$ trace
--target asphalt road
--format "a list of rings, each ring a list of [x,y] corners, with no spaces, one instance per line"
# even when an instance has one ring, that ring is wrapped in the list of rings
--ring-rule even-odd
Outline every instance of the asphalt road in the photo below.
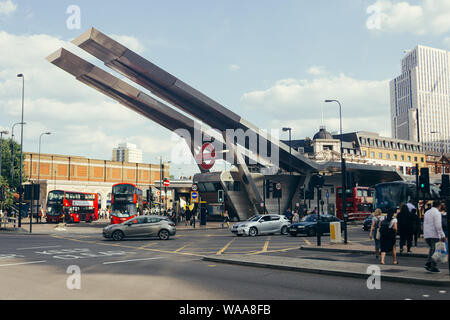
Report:
[[[203,255],[239,253],[302,256],[324,258],[324,253],[301,252],[298,248],[314,238],[275,235],[255,237],[235,237],[227,230],[200,230],[196,231],[179,231],[175,237],[167,241],[152,239],[139,239],[116,242],[102,238],[101,233],[87,234],[33,235],[6,233],[0,235],[0,299],[68,299],[133,300],[146,299],[231,300],[350,299],[450,299],[446,289],[397,283],[383,282],[380,290],[368,290],[365,279],[358,279],[222,264],[214,264],[202,260]],[[356,227],[351,227],[352,238],[367,238],[367,234]],[[341,259],[352,259],[353,257],[343,255]],[[369,256],[363,259],[375,259]]]

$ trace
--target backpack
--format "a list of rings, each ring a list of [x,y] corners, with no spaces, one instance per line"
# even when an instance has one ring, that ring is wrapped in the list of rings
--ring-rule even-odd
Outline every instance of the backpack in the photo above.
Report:
[[[380,235],[384,237],[387,236],[389,236],[391,233],[392,228],[389,228],[390,223],[391,222],[386,219],[385,219],[381,221],[380,228]]]

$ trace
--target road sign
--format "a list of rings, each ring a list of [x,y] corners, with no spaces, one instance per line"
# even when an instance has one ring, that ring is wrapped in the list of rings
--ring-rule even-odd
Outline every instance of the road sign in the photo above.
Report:
[[[192,191],[191,194],[191,203],[198,203],[199,201],[199,196],[197,191]]]
[[[159,190],[156,192],[157,196],[160,196],[161,192]]]
[[[329,192],[327,190],[326,195],[327,200],[329,197]]]
[[[275,184],[277,185],[275,186],[276,188],[276,190],[281,190],[281,183],[279,182]]]
[[[208,142],[204,144],[203,144],[200,151],[195,157],[196,161],[200,164],[203,169],[208,170],[212,168],[214,166],[216,154],[214,146],[210,143]]]
[[[193,184],[191,188],[193,192],[194,191],[198,191],[198,185],[197,184]]]
[[[167,179],[165,179],[163,184],[164,184],[165,187],[169,187],[170,185],[170,181]]]

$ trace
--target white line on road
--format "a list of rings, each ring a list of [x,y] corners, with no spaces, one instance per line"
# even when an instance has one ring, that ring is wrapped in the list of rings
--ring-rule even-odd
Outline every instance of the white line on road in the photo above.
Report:
[[[162,259],[165,257],[156,257],[154,258],[150,258],[138,259],[126,260],[118,261],[106,262],[102,263],[105,265],[109,264],[124,263],[129,262],[142,261],[151,260]]]
[[[31,262],[16,263],[12,264],[1,264],[0,267],[12,266],[21,265],[34,264],[47,262],[45,261],[33,261]]]
[[[52,248],[61,247],[61,245],[56,245],[58,246],[47,246],[35,247],[23,248],[19,248],[15,250],[22,250],[37,249],[48,248]]]

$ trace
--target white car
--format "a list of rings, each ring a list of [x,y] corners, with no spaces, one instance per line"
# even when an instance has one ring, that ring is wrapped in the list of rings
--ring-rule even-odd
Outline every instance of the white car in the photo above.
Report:
[[[246,221],[241,222],[234,224],[230,231],[238,236],[246,235],[253,236],[267,234],[282,233],[280,234],[285,235],[288,233],[288,229],[291,223],[284,215],[270,214],[265,215],[257,215],[252,217]]]

